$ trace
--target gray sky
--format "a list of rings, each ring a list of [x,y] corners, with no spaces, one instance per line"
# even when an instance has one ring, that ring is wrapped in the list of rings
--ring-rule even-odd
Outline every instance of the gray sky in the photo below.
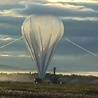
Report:
[[[56,50],[55,54],[49,66],[48,70],[52,70],[53,66],[57,67],[58,72],[59,71],[66,72],[89,72],[93,73],[97,71],[98,69],[98,57],[96,57],[82,50],[70,43],[64,39],[65,37],[69,39],[79,45],[83,47],[96,54],[98,54],[98,1],[96,0],[0,0],[0,46],[1,46],[21,37],[22,36],[21,32],[21,28],[22,24],[26,17],[32,14],[40,13],[41,14],[48,14],[57,16],[63,21],[65,29],[64,35],[59,45]],[[31,70],[36,70],[34,63],[31,58],[28,49],[27,49],[23,40],[21,40],[1,49],[0,50],[0,64],[18,67],[21,68],[25,68]]]

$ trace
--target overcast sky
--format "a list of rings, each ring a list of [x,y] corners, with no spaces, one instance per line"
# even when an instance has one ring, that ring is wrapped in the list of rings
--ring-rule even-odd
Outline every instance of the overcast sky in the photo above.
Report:
[[[36,13],[44,14],[48,14],[57,16],[63,21],[65,29],[64,35],[58,47],[57,48],[53,58],[49,66],[48,70],[52,70],[53,66],[57,67],[58,72],[59,71],[70,72],[94,72],[98,71],[98,57],[96,57],[82,50],[70,43],[64,39],[65,37],[69,39],[77,44],[94,53],[97,55],[98,53],[98,0],[0,0],[0,46],[4,45],[12,41],[21,37],[22,36],[21,32],[21,28],[22,24],[26,17],[32,14],[38,14]],[[0,50],[0,64],[18,67],[21,68],[25,68],[33,70],[35,70],[34,62],[31,58],[28,49],[27,49],[23,40],[21,40],[1,49]]]

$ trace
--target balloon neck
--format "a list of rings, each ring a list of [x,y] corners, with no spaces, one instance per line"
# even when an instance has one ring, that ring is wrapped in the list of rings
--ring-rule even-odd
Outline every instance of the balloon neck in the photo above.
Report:
[[[43,84],[44,82],[44,78],[40,78],[42,82]]]
[[[39,76],[40,80],[41,78],[42,84],[44,81],[44,77],[40,75]]]

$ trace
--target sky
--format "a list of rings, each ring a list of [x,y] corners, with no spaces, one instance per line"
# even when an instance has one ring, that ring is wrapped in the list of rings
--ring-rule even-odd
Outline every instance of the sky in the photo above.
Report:
[[[95,56],[83,50],[69,42],[64,38],[67,38],[73,42],[90,51],[97,55],[98,53],[98,0],[0,0],[0,47],[10,42],[18,39],[22,36],[21,31],[21,27],[25,18],[32,14],[43,14],[54,15],[60,18],[62,21],[64,25],[64,35],[54,54],[54,56],[48,68],[48,71],[52,71],[53,67],[56,67],[58,72],[74,73],[78,73],[93,74],[97,74],[98,68],[98,57]],[[35,64],[31,57],[29,52],[25,44],[23,39],[20,40],[12,44],[0,49],[0,64],[15,67],[31,70],[30,71],[36,70]]]

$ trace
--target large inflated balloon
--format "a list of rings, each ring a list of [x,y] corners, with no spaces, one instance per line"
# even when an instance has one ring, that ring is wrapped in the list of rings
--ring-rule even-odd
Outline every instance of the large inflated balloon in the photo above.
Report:
[[[32,15],[26,18],[24,22],[23,21],[22,30],[22,34],[29,50],[31,54],[31,55],[34,60],[36,64],[38,73],[41,79],[45,78],[44,77],[49,64],[53,56],[54,51],[58,43],[62,37],[63,35],[64,29],[63,22],[62,24],[61,20],[54,16],[46,15],[34,15],[36,14]]]

